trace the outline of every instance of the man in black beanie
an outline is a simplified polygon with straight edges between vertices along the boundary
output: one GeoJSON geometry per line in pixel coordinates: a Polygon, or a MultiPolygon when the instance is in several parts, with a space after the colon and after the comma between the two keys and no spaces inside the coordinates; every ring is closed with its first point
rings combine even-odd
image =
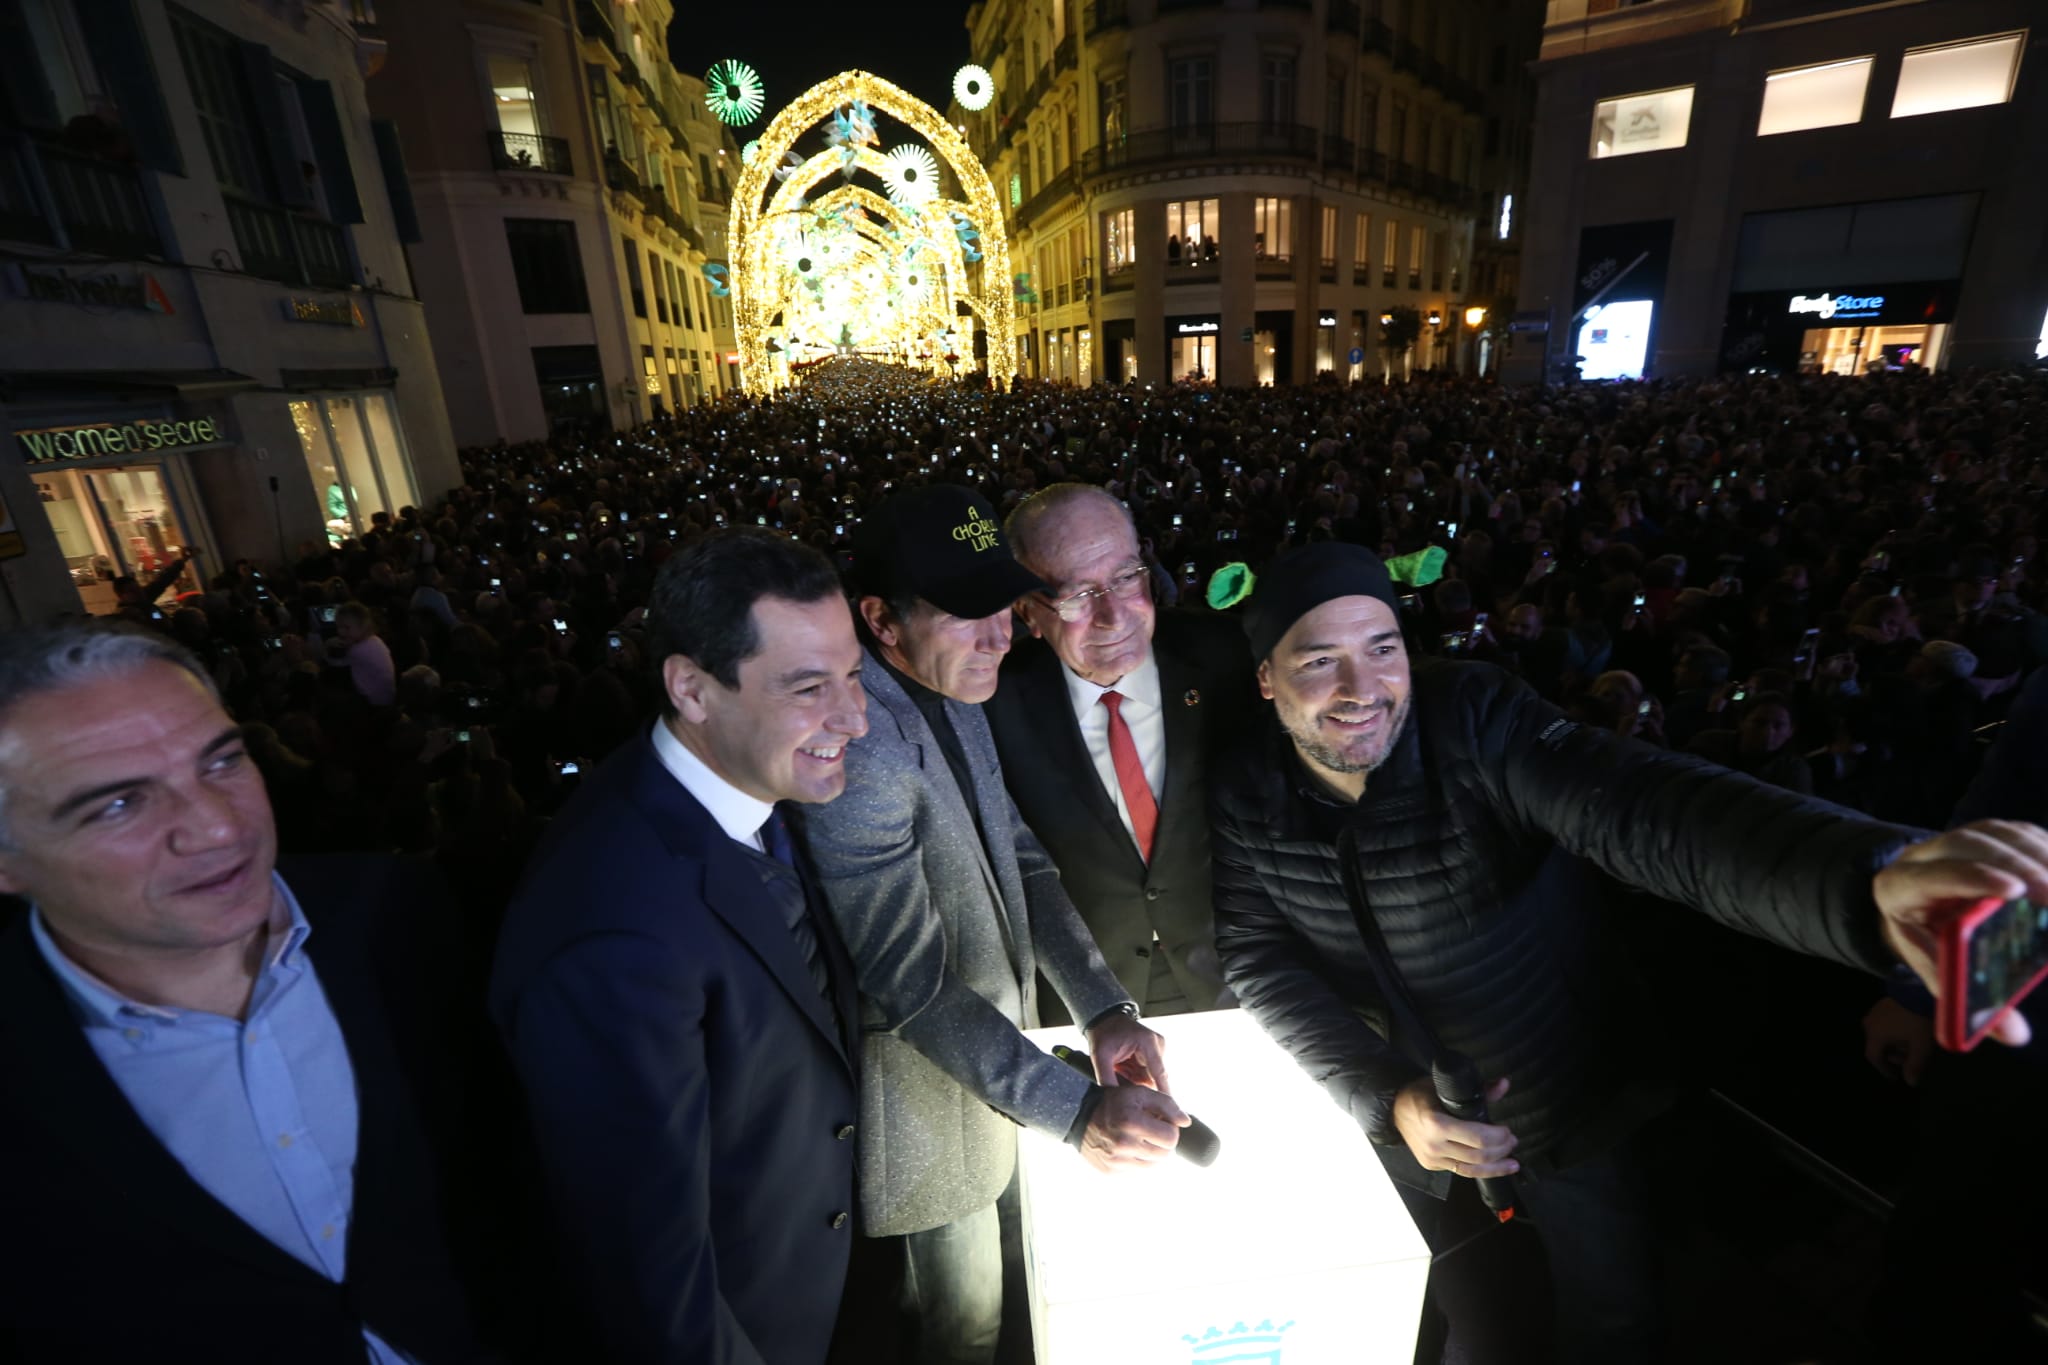
{"type": "Polygon", "coordinates": [[[1359,546],[1326,541],[1285,555],[1258,577],[1243,614],[1262,693],[1275,708],[1238,760],[1218,765],[1213,797],[1216,925],[1224,977],[1241,1002],[1362,1124],[1434,1246],[1455,1177],[1513,1177],[1518,1214],[1534,1225],[1550,1263],[1560,1359],[1639,1362],[1661,1358],[1650,1217],[1653,1176],[1632,1138],[1670,1099],[1648,1027],[1655,1005],[1631,991],[1592,917],[1600,889],[1592,867],[1790,948],[1881,974],[1901,960],[1931,978],[1928,917],[1953,901],[2048,891],[2048,835],[2030,826],[1977,825],[1936,838],[1863,819],[1698,761],[1577,725],[1509,675],[1487,664],[1433,660],[1411,669],[1386,566],[1359,546]],[[1429,1068],[1448,1051],[1472,1059],[1484,1084],[1491,1122],[1462,1121],[1441,1109],[1429,1068]],[[1347,895],[1339,846],[1356,855],[1354,892],[1347,895]]]}

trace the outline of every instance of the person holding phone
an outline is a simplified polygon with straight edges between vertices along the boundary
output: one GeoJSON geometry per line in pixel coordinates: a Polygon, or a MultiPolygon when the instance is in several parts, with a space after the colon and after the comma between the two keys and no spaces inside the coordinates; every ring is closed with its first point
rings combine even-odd
{"type": "MultiPolygon", "coordinates": [[[[1931,922],[1950,904],[1984,895],[2048,894],[2048,831],[1982,824],[1940,837],[1863,818],[1571,720],[1514,679],[1486,665],[1438,660],[1410,667],[1392,584],[1377,556],[1335,543],[1288,553],[1262,571],[1243,618],[1271,714],[1219,770],[1212,804],[1218,950],[1232,991],[1365,1128],[1429,1237],[1455,1178],[1532,1173],[1517,1189],[1549,1260],[1562,1354],[1567,1360],[1660,1360],[1659,1291],[1651,1272],[1656,1178],[1635,1138],[1667,1099],[1653,1003],[1628,990],[1597,922],[1598,870],[1792,949],[1881,975],[1902,962],[1932,979],[1931,922]],[[1491,1123],[1458,1120],[1440,1108],[1419,1039],[1433,1036],[1475,1061],[1486,1081],[1491,1123]],[[1336,849],[1356,840],[1354,902],[1336,849]],[[1377,959],[1360,929],[1369,914],[1392,959],[1377,959]],[[1380,981],[1398,975],[1420,1021],[1380,981]]],[[[2023,1041],[2023,1020],[2000,1036],[2023,1041]]]]}

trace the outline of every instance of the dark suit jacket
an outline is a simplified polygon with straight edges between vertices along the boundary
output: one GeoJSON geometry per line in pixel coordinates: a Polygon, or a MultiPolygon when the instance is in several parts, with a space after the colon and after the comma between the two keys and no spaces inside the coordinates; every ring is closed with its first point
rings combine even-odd
{"type": "Polygon", "coordinates": [[[452,1263],[440,1158],[456,1155],[454,1095],[461,1078],[449,1068],[444,1012],[460,974],[425,948],[426,927],[439,911],[432,882],[394,858],[339,856],[285,860],[279,866],[312,927],[305,948],[346,1041],[359,1093],[359,1139],[345,1281],[337,1285],[264,1238],[204,1190],[145,1127],[90,1046],[21,916],[0,932],[0,1249],[0,1359],[45,1362],[150,1360],[168,1363],[363,1365],[363,1325],[425,1365],[483,1359],[452,1263]]]}
{"type": "Polygon", "coordinates": [[[854,1238],[856,1070],[844,1039],[859,1037],[852,968],[814,894],[812,919],[834,975],[831,1007],[818,992],[763,880],[763,860],[730,838],[661,763],[646,734],[604,763],[554,820],[501,931],[491,1005],[524,1086],[538,1151],[611,1360],[682,1365],[812,1365],[826,1356],[854,1238]]]}
{"type": "MultiPolygon", "coordinates": [[[[1154,946],[1164,950],[1174,977],[1193,1009],[1229,1003],[1214,945],[1206,774],[1212,750],[1251,723],[1253,668],[1241,629],[1234,619],[1161,611],[1152,644],[1159,668],[1166,738],[1166,766],[1153,854],[1148,866],[1122,823],[1082,739],[1058,658],[1043,640],[1020,639],[1005,662],[996,696],[984,707],[997,741],[1005,781],[1026,822],[1051,854],[1069,894],[1110,966],[1133,1000],[1145,1007],[1154,946]]],[[[1060,1022],[1053,993],[1043,991],[1041,1012],[1048,1024],[1060,1022]]]]}

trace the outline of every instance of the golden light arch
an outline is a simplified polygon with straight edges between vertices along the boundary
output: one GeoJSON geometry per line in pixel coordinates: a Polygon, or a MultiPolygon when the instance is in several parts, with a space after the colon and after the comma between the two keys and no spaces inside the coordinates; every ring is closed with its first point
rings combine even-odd
{"type": "MultiPolygon", "coordinates": [[[[934,202],[897,212],[935,226],[931,216],[959,210],[976,229],[981,256],[978,288],[957,242],[946,248],[947,234],[928,233],[942,246],[944,288],[931,291],[932,306],[920,311],[925,318],[958,316],[962,307],[981,324],[986,341],[988,376],[1005,386],[1016,369],[1011,268],[1000,202],[986,170],[961,137],[935,110],[888,81],[862,71],[848,71],[820,83],[780,110],[760,138],[757,154],[741,173],[730,216],[730,275],[743,389],[754,394],[768,392],[787,380],[771,361],[772,319],[791,310],[796,283],[780,265],[775,249],[780,239],[774,225],[792,213],[809,190],[844,164],[837,149],[810,157],[770,199],[768,189],[776,171],[802,135],[856,100],[893,117],[920,137],[957,178],[965,199],[934,202]]],[[[869,207],[878,196],[864,190],[866,201],[837,189],[809,206],[816,209],[843,198],[869,207]]],[[[854,165],[872,171],[881,158],[863,148],[854,157],[854,165]]]]}

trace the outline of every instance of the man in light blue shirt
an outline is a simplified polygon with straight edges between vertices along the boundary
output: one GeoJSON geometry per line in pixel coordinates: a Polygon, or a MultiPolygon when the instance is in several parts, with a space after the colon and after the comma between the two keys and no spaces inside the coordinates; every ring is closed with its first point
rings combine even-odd
{"type": "Polygon", "coordinates": [[[0,934],[0,1222],[14,1246],[35,1248],[0,1297],[0,1341],[36,1359],[190,1359],[427,1365],[480,1358],[448,1260],[424,1113],[414,1098],[402,981],[377,961],[386,909],[403,905],[394,863],[333,859],[301,881],[305,902],[276,870],[275,832],[263,784],[201,666],[171,642],[139,632],[75,624],[0,636],[0,887],[35,904],[25,923],[0,934]],[[149,1248],[148,1272],[124,1276],[119,1312],[102,1299],[106,1250],[118,1244],[149,1248]]]}

